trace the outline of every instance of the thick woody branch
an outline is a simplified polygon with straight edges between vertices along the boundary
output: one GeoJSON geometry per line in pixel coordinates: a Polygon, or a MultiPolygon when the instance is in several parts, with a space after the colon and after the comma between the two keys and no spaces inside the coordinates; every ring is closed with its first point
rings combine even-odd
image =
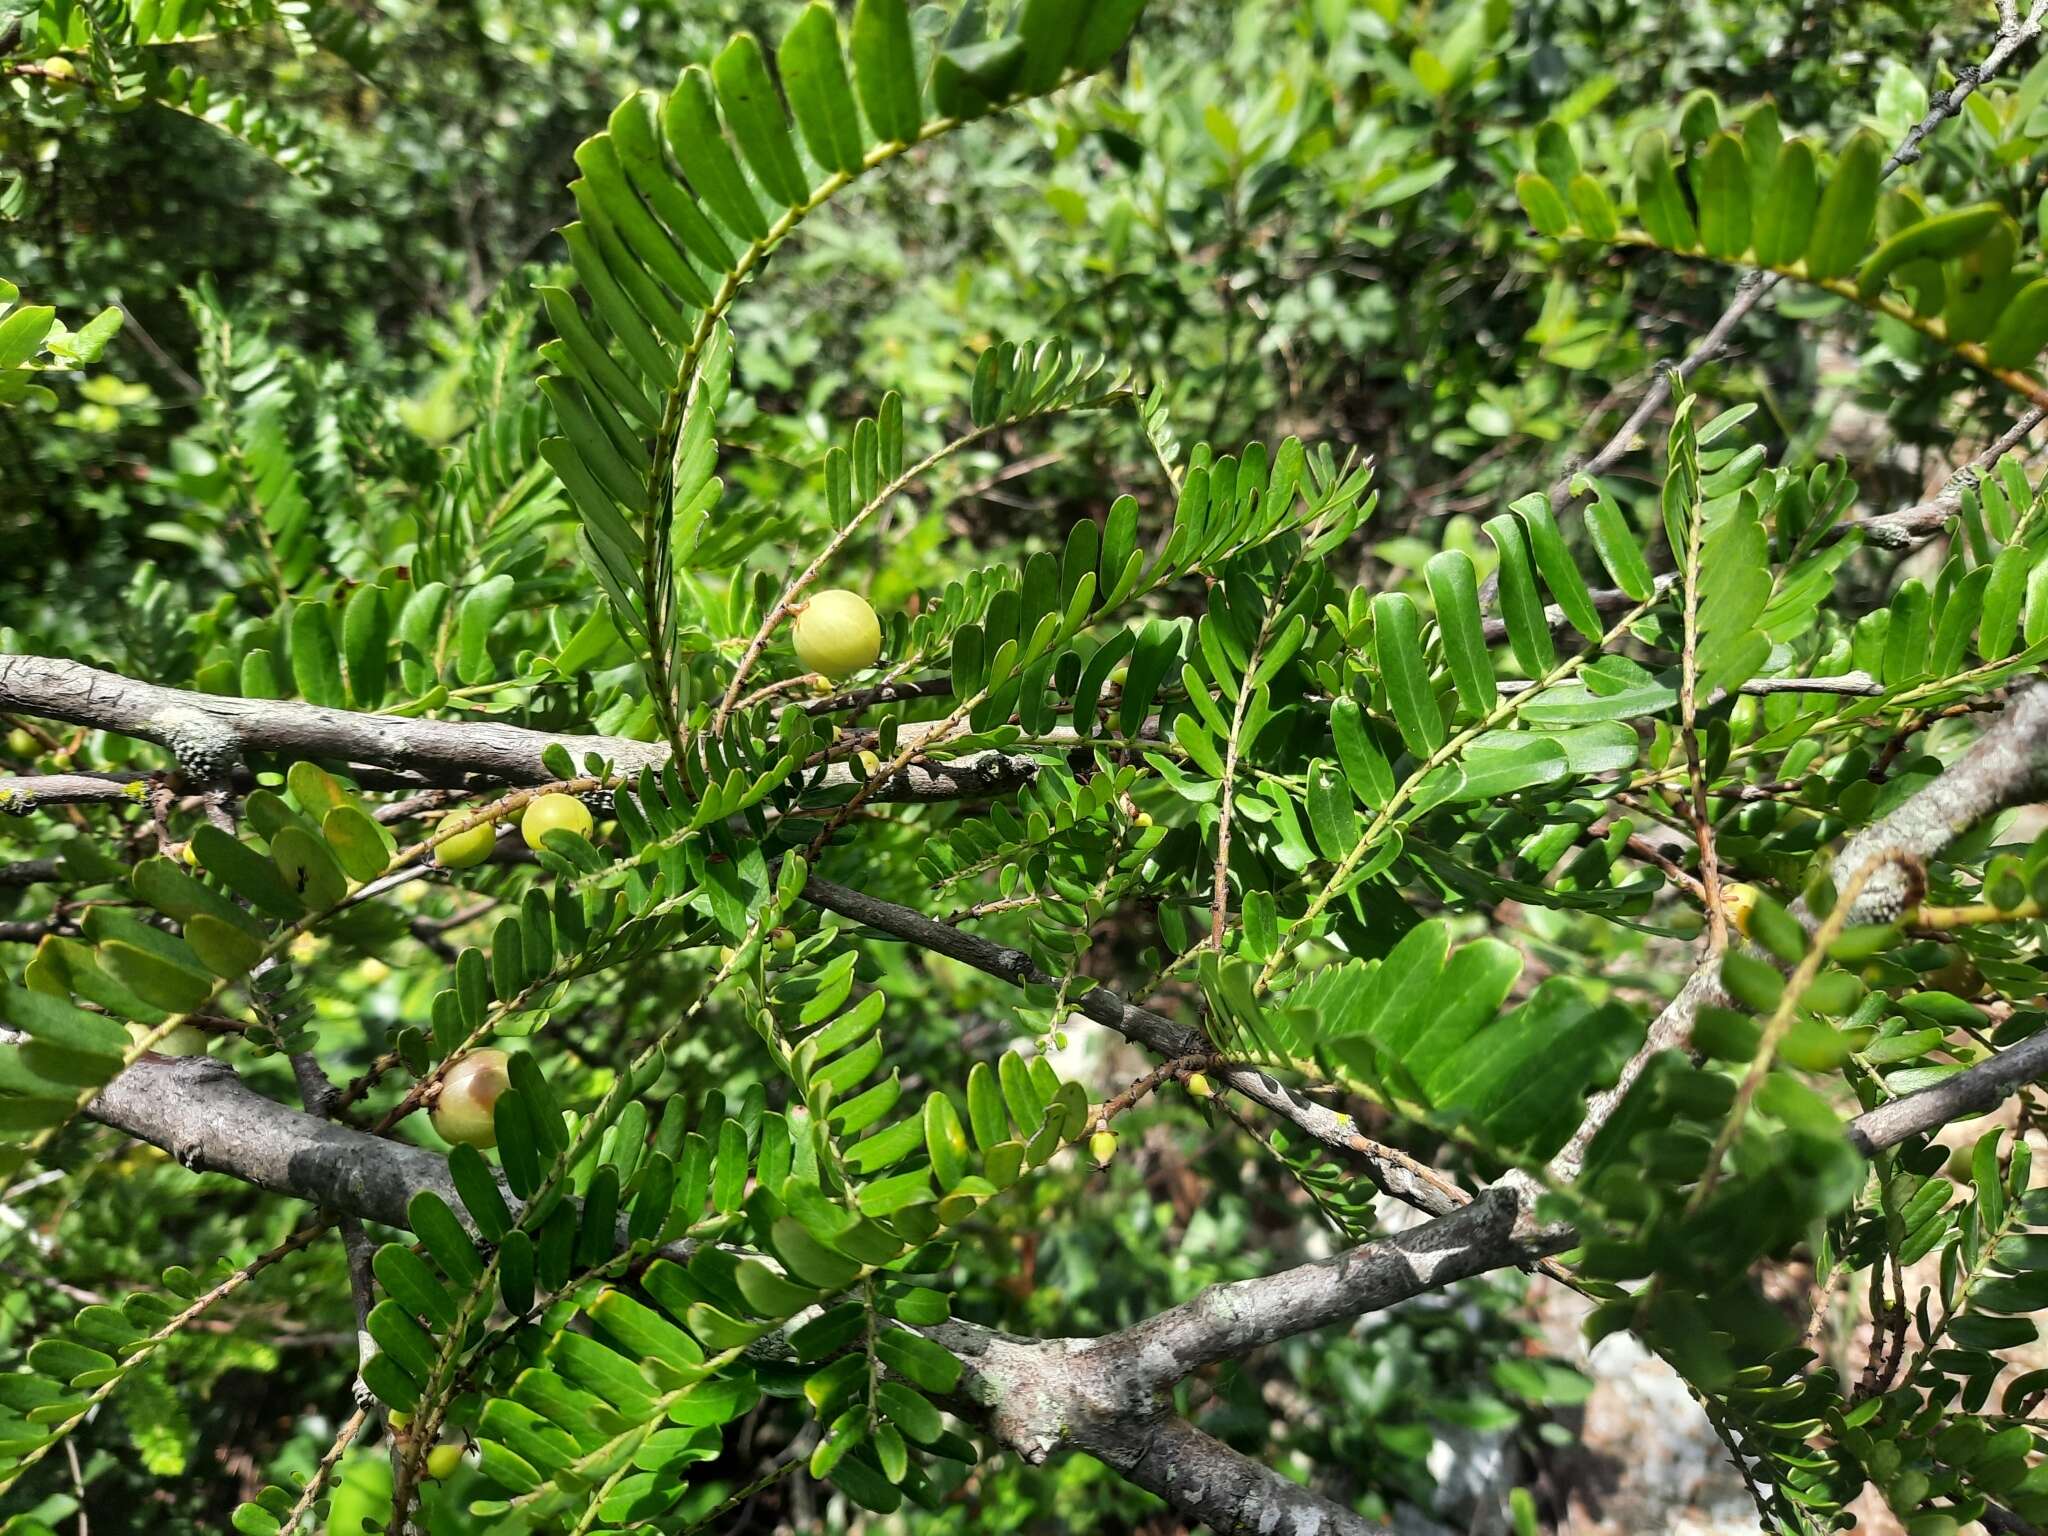
{"type": "Polygon", "coordinates": [[[93,1119],[156,1146],[193,1172],[222,1172],[265,1189],[388,1226],[408,1227],[407,1207],[415,1194],[431,1190],[459,1211],[463,1209],[443,1157],[424,1148],[373,1136],[285,1106],[252,1090],[226,1063],[206,1057],[166,1058],[147,1055],[114,1078],[87,1109],[93,1119]]]}
{"type": "Polygon", "coordinates": [[[1163,1392],[1199,1368],[1242,1356],[1283,1339],[1370,1313],[1473,1276],[1538,1259],[1569,1246],[1569,1234],[1517,1235],[1520,1202],[1507,1190],[1488,1190],[1457,1211],[1396,1234],[1378,1238],[1327,1258],[1250,1280],[1213,1285],[1190,1300],[1096,1343],[1098,1351],[1119,1357],[1117,1373],[1136,1392],[1163,1392]]]}
{"type": "Polygon", "coordinates": [[[565,747],[580,762],[586,753],[597,753],[627,772],[662,762],[667,753],[655,744],[595,736],[557,735],[489,722],[449,722],[340,710],[294,700],[264,700],[205,694],[136,681],[73,661],[22,655],[0,656],[0,708],[149,740],[171,750],[184,765],[195,752],[235,758],[247,753],[347,759],[439,776],[479,773],[517,784],[547,783],[558,777],[542,763],[542,751],[552,743],[565,747]]]}
{"type": "MultiPolygon", "coordinates": [[[[1932,858],[1961,833],[1999,808],[2039,798],[2048,788],[2048,686],[2036,685],[2015,694],[1999,717],[1960,758],[1894,811],[1850,838],[1834,862],[1833,877],[1838,889],[1873,860],[1897,854],[1915,862],[1932,858]]],[[[1865,884],[1852,920],[1861,922],[1890,920],[1906,904],[1913,875],[1895,863],[1873,875],[1865,884]]]]}
{"type": "Polygon", "coordinates": [[[1156,1394],[1134,1393],[1118,1374],[1119,1359],[1090,1340],[1020,1338],[958,1321],[924,1330],[968,1363],[961,1415],[976,1419],[1005,1445],[1036,1466],[1065,1449],[1086,1452],[1172,1505],[1181,1514],[1218,1532],[1258,1532],[1265,1536],[1380,1536],[1385,1529],[1224,1445],[1179,1417],[1156,1394]]]}
{"type": "Polygon", "coordinates": [[[0,777],[0,814],[26,816],[46,806],[74,804],[146,804],[152,775],[72,772],[0,777]]]}
{"type": "Polygon", "coordinates": [[[2048,1031],[2027,1039],[1933,1085],[1878,1106],[1853,1119],[1848,1128],[1849,1139],[1865,1156],[1962,1119],[1989,1112],[2020,1088],[2048,1075],[2048,1031]]]}
{"type": "MultiPolygon", "coordinates": [[[[442,1154],[297,1110],[254,1091],[227,1063],[210,1057],[170,1058],[148,1053],[115,1077],[87,1109],[89,1118],[155,1146],[194,1172],[219,1172],[267,1190],[311,1203],[339,1216],[409,1231],[409,1205],[423,1191],[439,1196],[467,1225],[466,1210],[442,1154]]],[[[660,1253],[686,1262],[692,1250],[687,1242],[668,1245],[660,1253]]],[[[506,1189],[507,1206],[516,1212],[520,1202],[506,1189]]],[[[626,1242],[624,1219],[618,1224],[621,1246],[626,1242]]]]}
{"type": "Polygon", "coordinates": [[[1165,1500],[1182,1514],[1217,1531],[1251,1531],[1266,1536],[1384,1536],[1385,1526],[1327,1500],[1169,1413],[1150,1420],[1093,1422],[1072,1440],[1075,1446],[1115,1469],[1127,1480],[1165,1500]]]}
{"type": "MultiPolygon", "coordinates": [[[[156,743],[171,751],[189,774],[215,779],[247,753],[326,759],[398,773],[411,785],[466,784],[477,777],[515,785],[539,785],[557,779],[542,758],[549,745],[560,745],[579,763],[593,753],[626,775],[665,763],[669,751],[661,744],[616,737],[551,733],[486,721],[442,721],[335,709],[292,700],[261,700],[200,693],[131,680],[75,661],[22,655],[0,655],[0,709],[64,721],[156,743]]],[[[866,798],[895,803],[973,798],[1015,790],[1036,775],[1036,762],[991,750],[949,761],[912,762],[866,798]]],[[[145,775],[70,775],[0,780],[0,811],[33,809],[38,804],[134,799],[145,775]]],[[[818,788],[833,791],[855,782],[845,764],[828,768],[818,788]]]]}

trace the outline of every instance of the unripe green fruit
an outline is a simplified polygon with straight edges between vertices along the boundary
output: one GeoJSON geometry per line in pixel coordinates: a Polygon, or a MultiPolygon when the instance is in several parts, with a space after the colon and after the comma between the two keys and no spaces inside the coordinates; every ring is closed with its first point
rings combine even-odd
{"type": "Polygon", "coordinates": [[[497,1144],[493,1113],[496,1103],[509,1085],[508,1058],[504,1051],[487,1049],[471,1053],[451,1068],[444,1079],[430,1118],[435,1130],[446,1141],[486,1148],[497,1144]]]}
{"type": "Polygon", "coordinates": [[[1190,1073],[1185,1082],[1186,1091],[1192,1096],[1198,1099],[1207,1099],[1213,1096],[1214,1090],[1209,1080],[1202,1072],[1190,1073]]]}
{"type": "Polygon", "coordinates": [[[551,793],[538,797],[528,805],[521,819],[521,834],[529,848],[542,849],[545,832],[558,829],[572,832],[587,838],[593,830],[594,821],[589,809],[571,795],[551,793]]]}
{"type": "Polygon", "coordinates": [[[1111,1132],[1105,1129],[1094,1132],[1089,1141],[1090,1156],[1099,1168],[1106,1168],[1114,1156],[1118,1145],[1117,1137],[1111,1132]]]}
{"type": "Polygon", "coordinates": [[[496,826],[487,822],[457,833],[436,845],[434,852],[435,864],[448,869],[462,869],[472,867],[486,861],[496,846],[496,826]]]}
{"type": "Polygon", "coordinates": [[[798,612],[792,636],[797,658],[806,668],[837,680],[872,665],[881,653],[881,629],[873,608],[858,594],[838,588],[816,593],[798,612]]]}
{"type": "Polygon", "coordinates": [[[8,732],[6,739],[7,752],[11,757],[26,758],[35,756],[37,751],[37,743],[32,734],[25,729],[17,727],[8,732]]]}
{"type": "Polygon", "coordinates": [[[771,943],[778,953],[788,954],[796,947],[796,938],[794,933],[786,928],[776,928],[771,935],[771,943]]]}
{"type": "Polygon", "coordinates": [[[411,1424],[411,1416],[403,1411],[394,1410],[388,1414],[387,1423],[394,1432],[402,1432],[411,1424]]]}
{"type": "MultiPolygon", "coordinates": [[[[182,1058],[207,1054],[210,1041],[206,1033],[193,1025],[177,1025],[151,1047],[152,1052],[162,1056],[182,1058]]],[[[130,1036],[138,1043],[147,1037],[153,1027],[132,1023],[127,1026],[130,1036]]]]}
{"type": "Polygon", "coordinates": [[[426,1477],[432,1480],[444,1480],[454,1474],[462,1464],[464,1457],[463,1448],[457,1444],[449,1443],[436,1445],[428,1452],[424,1468],[426,1477]]]}

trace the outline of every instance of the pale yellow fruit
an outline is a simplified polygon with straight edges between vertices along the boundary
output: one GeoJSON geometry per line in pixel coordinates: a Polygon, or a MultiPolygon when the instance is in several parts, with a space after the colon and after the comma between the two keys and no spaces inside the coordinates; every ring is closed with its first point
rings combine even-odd
{"type": "Polygon", "coordinates": [[[1745,884],[1730,884],[1722,890],[1722,905],[1730,921],[1745,937],[1749,936],[1749,925],[1751,914],[1755,908],[1758,892],[1756,886],[1745,884]]]}
{"type": "Polygon", "coordinates": [[[462,869],[472,867],[485,861],[493,851],[496,841],[495,824],[483,823],[456,834],[437,844],[434,851],[434,860],[438,866],[449,869],[462,869]]]}
{"type": "Polygon", "coordinates": [[[1190,1073],[1185,1082],[1186,1091],[1192,1096],[1198,1099],[1206,1099],[1213,1096],[1214,1090],[1209,1080],[1202,1072],[1190,1073]]]}
{"type": "Polygon", "coordinates": [[[1090,1156],[1099,1168],[1106,1168],[1114,1156],[1118,1145],[1117,1137],[1107,1129],[1095,1131],[1090,1138],[1089,1143],[1090,1156]]]}
{"type": "Polygon", "coordinates": [[[881,649],[881,630],[875,611],[861,595],[840,588],[817,593],[800,608],[791,637],[798,659],[808,669],[836,680],[875,664],[881,649]]]}
{"type": "Polygon", "coordinates": [[[486,1148],[497,1144],[493,1113],[496,1103],[509,1085],[508,1058],[504,1051],[485,1049],[469,1054],[448,1071],[430,1117],[435,1130],[446,1141],[486,1148]]]}
{"type": "Polygon", "coordinates": [[[437,1444],[428,1453],[425,1463],[425,1476],[432,1480],[445,1480],[458,1470],[464,1460],[464,1450],[459,1444],[437,1444]]]}
{"type": "Polygon", "coordinates": [[[544,846],[544,835],[551,830],[565,830],[588,838],[593,829],[594,821],[589,809],[571,795],[551,793],[541,796],[529,803],[521,819],[521,834],[528,847],[538,850],[544,846]]]}

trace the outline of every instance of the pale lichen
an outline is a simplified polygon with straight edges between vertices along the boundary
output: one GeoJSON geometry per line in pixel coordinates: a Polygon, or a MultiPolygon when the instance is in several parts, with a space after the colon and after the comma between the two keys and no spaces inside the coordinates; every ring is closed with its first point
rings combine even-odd
{"type": "Polygon", "coordinates": [[[194,783],[214,783],[226,779],[241,759],[240,741],[236,732],[223,721],[199,709],[180,707],[164,711],[153,723],[158,740],[173,753],[184,776],[194,783]]]}

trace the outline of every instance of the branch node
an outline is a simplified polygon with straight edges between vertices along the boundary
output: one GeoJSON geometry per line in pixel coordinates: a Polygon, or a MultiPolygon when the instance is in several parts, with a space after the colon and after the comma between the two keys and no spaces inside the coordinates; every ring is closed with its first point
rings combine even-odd
{"type": "Polygon", "coordinates": [[[153,723],[163,745],[175,755],[182,775],[195,787],[225,782],[242,759],[239,735],[228,725],[199,708],[175,707],[162,712],[153,723]]]}

